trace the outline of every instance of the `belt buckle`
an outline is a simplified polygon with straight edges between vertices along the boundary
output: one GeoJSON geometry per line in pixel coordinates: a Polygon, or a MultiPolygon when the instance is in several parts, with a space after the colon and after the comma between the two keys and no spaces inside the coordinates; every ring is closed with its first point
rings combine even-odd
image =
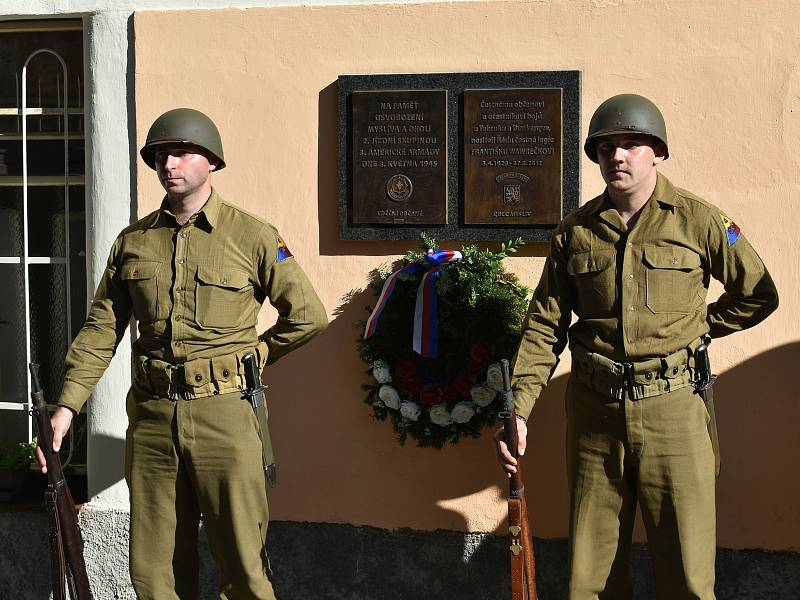
{"type": "Polygon", "coordinates": [[[187,392],[185,372],[185,363],[178,363],[180,364],[174,365],[173,378],[172,382],[177,395],[183,399],[187,399],[187,392]]]}
{"type": "Polygon", "coordinates": [[[627,390],[628,394],[630,400],[634,400],[634,387],[635,383],[633,363],[629,362],[622,363],[623,369],[622,377],[623,381],[623,388],[627,390]]]}

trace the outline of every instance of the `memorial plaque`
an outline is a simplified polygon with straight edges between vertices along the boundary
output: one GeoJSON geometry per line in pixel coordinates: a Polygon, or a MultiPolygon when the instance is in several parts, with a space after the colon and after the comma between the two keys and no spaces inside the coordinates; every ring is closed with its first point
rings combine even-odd
{"type": "Polygon", "coordinates": [[[562,154],[563,134],[561,89],[474,89],[464,91],[463,114],[463,213],[465,225],[557,225],[562,217],[562,154]]]}
{"type": "Polygon", "coordinates": [[[351,123],[352,141],[352,224],[357,225],[447,225],[447,92],[443,90],[404,90],[400,91],[353,91],[351,97],[352,119],[351,123]]]}

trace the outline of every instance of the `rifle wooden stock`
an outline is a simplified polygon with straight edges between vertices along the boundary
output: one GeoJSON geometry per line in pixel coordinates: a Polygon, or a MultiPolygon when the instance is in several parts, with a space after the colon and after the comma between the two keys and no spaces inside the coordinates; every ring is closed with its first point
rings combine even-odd
{"type": "Polygon", "coordinates": [[[53,586],[53,600],[67,600],[67,589],[72,600],[92,600],[92,596],[82,551],[83,544],[78,522],[76,507],[63,473],[63,469],[58,454],[53,451],[53,433],[49,415],[38,375],[38,365],[31,363],[29,367],[31,376],[31,409],[36,419],[38,434],[38,446],[44,455],[47,467],[48,487],[44,494],[49,526],[49,543],[51,555],[51,571],[53,586]]]}
{"type": "Polygon", "coordinates": [[[518,451],[518,434],[511,386],[508,360],[502,359],[501,364],[504,387],[503,393],[504,409],[500,414],[503,424],[505,442],[512,456],[518,460],[516,472],[511,474],[508,503],[509,521],[509,530],[511,537],[510,551],[512,600],[537,600],[535,573],[535,559],[532,533],[529,525],[522,472],[518,451]]]}

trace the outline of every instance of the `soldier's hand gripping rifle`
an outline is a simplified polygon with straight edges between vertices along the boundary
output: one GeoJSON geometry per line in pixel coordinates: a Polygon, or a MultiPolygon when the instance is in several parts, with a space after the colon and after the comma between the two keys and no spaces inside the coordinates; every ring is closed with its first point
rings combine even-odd
{"type": "Polygon", "coordinates": [[[503,411],[499,413],[499,418],[503,420],[504,440],[510,453],[517,461],[516,472],[510,474],[510,489],[508,501],[509,523],[509,530],[511,537],[510,551],[512,600],[537,600],[535,576],[535,560],[532,533],[529,526],[524,488],[518,450],[518,436],[513,394],[511,387],[508,360],[502,359],[501,364],[503,383],[502,399],[504,404],[503,411]]]}
{"type": "Polygon", "coordinates": [[[265,476],[265,481],[273,488],[276,484],[276,467],[268,427],[268,419],[264,387],[261,382],[257,359],[254,353],[248,353],[242,359],[245,375],[246,390],[243,397],[251,404],[259,425],[259,432],[262,444],[262,457],[265,476]]]}
{"type": "Polygon", "coordinates": [[[38,433],[38,445],[46,461],[48,484],[45,494],[45,501],[49,525],[49,540],[53,589],[53,600],[67,600],[67,590],[71,600],[91,600],[92,596],[82,551],[83,543],[78,524],[76,507],[70,491],[65,479],[59,455],[53,451],[53,433],[49,415],[40,382],[38,365],[30,362],[31,392],[31,413],[35,416],[38,433]]]}

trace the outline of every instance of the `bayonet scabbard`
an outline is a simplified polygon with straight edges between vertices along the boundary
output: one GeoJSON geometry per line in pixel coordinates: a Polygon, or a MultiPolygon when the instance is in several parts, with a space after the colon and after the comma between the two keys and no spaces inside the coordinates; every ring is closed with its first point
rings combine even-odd
{"type": "Polygon", "coordinates": [[[262,448],[262,458],[266,481],[270,487],[274,487],[277,481],[276,466],[268,425],[268,416],[265,393],[265,389],[261,381],[258,366],[258,361],[253,353],[249,353],[242,358],[245,375],[246,390],[244,396],[251,405],[258,422],[262,448]]]}
{"type": "Polygon", "coordinates": [[[715,459],[715,476],[719,477],[721,470],[721,458],[714,403],[713,386],[716,377],[712,372],[708,350],[711,339],[706,336],[695,351],[694,355],[697,374],[694,386],[704,403],[709,416],[708,430],[711,441],[715,459]]]}

